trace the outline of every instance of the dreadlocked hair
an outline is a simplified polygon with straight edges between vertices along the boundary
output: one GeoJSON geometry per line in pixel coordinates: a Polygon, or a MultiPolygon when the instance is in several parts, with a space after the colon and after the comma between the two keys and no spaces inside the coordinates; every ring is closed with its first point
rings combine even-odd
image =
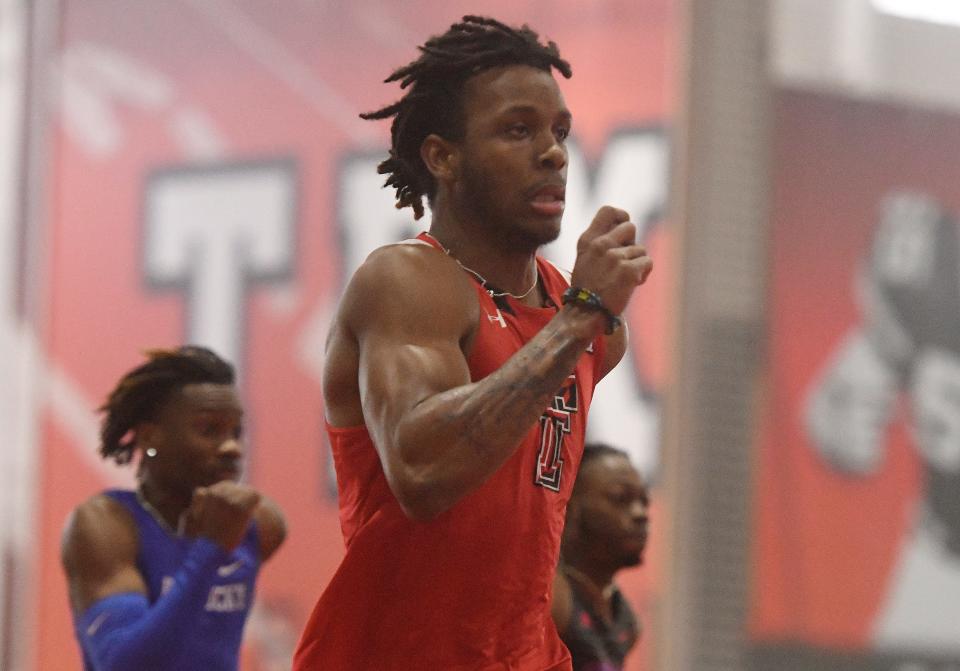
{"type": "Polygon", "coordinates": [[[133,456],[136,440],[134,429],[139,423],[152,420],[171,394],[190,384],[205,383],[232,385],[235,379],[234,367],[207,348],[196,346],[184,346],[173,350],[158,349],[146,351],[148,361],[125,374],[110,393],[106,401],[98,410],[105,414],[101,426],[101,437],[100,453],[103,458],[111,458],[118,464],[128,464],[133,456]]]}
{"type": "Polygon", "coordinates": [[[423,196],[432,203],[436,190],[436,182],[420,157],[420,146],[431,132],[453,141],[462,139],[465,129],[462,106],[463,85],[471,77],[486,69],[507,65],[529,65],[548,72],[554,67],[567,79],[573,74],[569,63],[561,58],[556,44],[552,41],[542,44],[537,33],[525,25],[517,30],[491,18],[467,15],[442,35],[433,36],[419,49],[421,54],[418,59],[396,70],[384,82],[400,81],[401,89],[410,89],[400,100],[379,110],[359,115],[364,120],[380,120],[392,117],[390,157],[378,165],[378,173],[388,176],[384,185],[396,188],[397,209],[412,207],[416,220],[424,215],[423,196]]]}

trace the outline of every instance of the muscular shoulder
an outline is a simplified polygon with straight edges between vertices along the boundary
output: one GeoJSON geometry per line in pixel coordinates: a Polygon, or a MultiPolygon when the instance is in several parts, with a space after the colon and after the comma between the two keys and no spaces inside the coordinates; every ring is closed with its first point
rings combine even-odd
{"type": "Polygon", "coordinates": [[[399,324],[406,328],[422,326],[447,330],[443,327],[468,328],[475,324],[479,314],[475,291],[464,273],[453,259],[427,244],[395,244],[376,249],[356,272],[346,290],[341,313],[356,334],[372,321],[380,328],[388,328],[392,324],[399,324]]]}
{"type": "Polygon", "coordinates": [[[62,548],[65,561],[72,557],[77,559],[105,554],[113,555],[131,550],[135,554],[138,544],[138,536],[135,523],[129,511],[118,502],[105,494],[98,494],[88,499],[75,508],[67,520],[62,539],[62,548]]]}
{"type": "Polygon", "coordinates": [[[68,518],[63,534],[61,546],[61,559],[70,587],[70,600],[75,609],[81,610],[106,593],[123,589],[129,591],[140,589],[141,581],[134,576],[139,542],[136,525],[129,511],[111,497],[101,494],[89,499],[78,506],[68,518]]]}

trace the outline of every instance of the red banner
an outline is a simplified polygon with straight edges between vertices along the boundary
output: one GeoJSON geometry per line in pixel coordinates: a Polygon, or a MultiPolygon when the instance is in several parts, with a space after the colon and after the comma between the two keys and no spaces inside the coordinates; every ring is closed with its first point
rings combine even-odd
{"type": "Polygon", "coordinates": [[[756,505],[752,637],[758,645],[758,669],[946,669],[960,659],[956,624],[960,619],[960,500],[956,496],[960,463],[960,348],[960,276],[957,214],[960,210],[960,117],[796,92],[780,93],[778,108],[770,319],[769,376],[756,505]]]}

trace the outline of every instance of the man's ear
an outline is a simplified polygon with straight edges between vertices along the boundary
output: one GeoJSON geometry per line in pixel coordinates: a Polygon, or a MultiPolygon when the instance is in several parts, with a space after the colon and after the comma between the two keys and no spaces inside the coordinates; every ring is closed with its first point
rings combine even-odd
{"type": "Polygon", "coordinates": [[[456,178],[458,174],[460,156],[458,146],[436,134],[430,134],[423,141],[420,148],[421,158],[429,171],[437,181],[450,181],[456,178]]]}

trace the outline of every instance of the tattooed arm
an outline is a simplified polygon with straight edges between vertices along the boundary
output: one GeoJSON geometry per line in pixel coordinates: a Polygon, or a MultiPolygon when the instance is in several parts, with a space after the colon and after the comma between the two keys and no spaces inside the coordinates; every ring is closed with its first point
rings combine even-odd
{"type": "MultiPolygon", "coordinates": [[[[421,245],[398,245],[375,252],[357,272],[346,292],[328,342],[324,387],[329,422],[340,427],[365,423],[380,456],[388,482],[405,512],[415,519],[432,519],[488,479],[510,456],[541,415],[548,402],[574,368],[580,355],[606,324],[602,315],[573,305],[564,306],[553,320],[498,370],[478,382],[471,382],[466,359],[480,315],[474,288],[453,260],[421,245]]],[[[635,228],[624,212],[605,207],[581,239],[573,283],[596,291],[613,312],[621,313],[634,289],[647,275],[652,265],[643,248],[634,244],[635,228]]]]}

